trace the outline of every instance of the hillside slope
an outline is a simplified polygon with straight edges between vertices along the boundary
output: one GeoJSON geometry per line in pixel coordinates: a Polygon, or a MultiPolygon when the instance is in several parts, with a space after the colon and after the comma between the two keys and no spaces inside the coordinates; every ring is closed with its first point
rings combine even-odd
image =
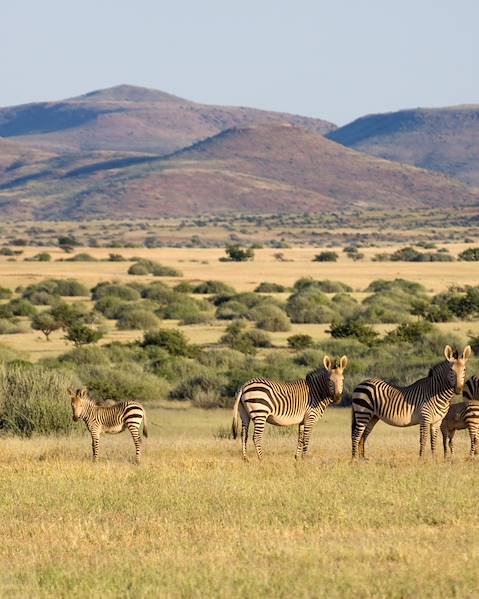
{"type": "Polygon", "coordinates": [[[471,185],[479,186],[479,105],[470,105],[436,109],[426,109],[406,110],[390,113],[365,116],[354,121],[329,133],[328,138],[344,145],[375,156],[440,172],[471,185]]]}
{"type": "Polygon", "coordinates": [[[177,216],[222,213],[259,213],[314,212],[356,206],[379,206],[385,208],[448,207],[453,197],[455,205],[471,205],[479,200],[479,192],[447,177],[412,167],[374,158],[344,147],[307,130],[289,125],[261,126],[231,129],[164,158],[146,155],[106,157],[97,154],[68,161],[48,160],[32,174],[30,179],[17,181],[7,173],[0,177],[0,209],[12,218],[65,218],[69,219],[177,216]]]}
{"type": "Polygon", "coordinates": [[[192,102],[160,91],[126,85],[97,91],[59,102],[36,103],[10,107],[0,109],[0,135],[33,147],[61,152],[96,151],[145,152],[163,155],[187,146],[232,127],[240,127],[262,123],[271,124],[287,122],[304,127],[314,132],[324,134],[334,129],[334,125],[323,120],[250,108],[213,106],[192,102]]]}

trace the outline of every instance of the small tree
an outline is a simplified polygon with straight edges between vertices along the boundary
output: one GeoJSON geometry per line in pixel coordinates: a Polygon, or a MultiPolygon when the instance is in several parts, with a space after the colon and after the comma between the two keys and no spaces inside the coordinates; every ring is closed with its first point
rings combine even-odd
{"type": "Polygon", "coordinates": [[[459,254],[458,259],[462,261],[479,261],[479,247],[475,247],[473,248],[469,248],[465,250],[459,254]]]}
{"type": "Polygon", "coordinates": [[[52,332],[61,328],[61,323],[57,321],[51,313],[47,312],[42,312],[34,315],[31,321],[31,326],[33,330],[39,330],[46,336],[46,341],[50,341],[49,337],[52,332]]]}
{"type": "Polygon", "coordinates": [[[234,245],[226,245],[225,251],[229,260],[239,262],[246,261],[254,259],[254,250],[251,248],[242,248],[238,243],[234,245]]]}
{"type": "Polygon", "coordinates": [[[70,341],[77,347],[88,344],[95,343],[101,339],[103,335],[100,331],[98,331],[80,322],[77,322],[72,324],[67,327],[67,333],[64,338],[70,341]]]}
{"type": "Polygon", "coordinates": [[[313,261],[324,262],[336,262],[338,258],[338,254],[336,252],[332,251],[324,251],[319,254],[315,255],[313,261]]]}

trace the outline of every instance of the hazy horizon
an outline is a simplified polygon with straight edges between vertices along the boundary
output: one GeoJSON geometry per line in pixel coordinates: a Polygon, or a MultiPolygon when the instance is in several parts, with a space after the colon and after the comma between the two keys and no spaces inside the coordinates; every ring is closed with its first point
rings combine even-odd
{"type": "Polygon", "coordinates": [[[322,118],[340,125],[367,114],[419,107],[432,107],[479,103],[479,83],[476,76],[479,48],[476,26],[479,16],[479,5],[472,0],[460,0],[452,5],[448,0],[413,2],[340,0],[336,3],[306,0],[296,2],[264,0],[261,4],[246,0],[240,5],[228,6],[218,0],[206,0],[200,4],[185,0],[172,4],[150,0],[138,0],[134,6],[126,0],[96,2],[85,0],[81,5],[69,6],[60,0],[21,0],[4,8],[0,26],[1,76],[0,106],[62,99],[121,84],[135,85],[161,90],[193,101],[211,104],[245,106],[322,118]]]}

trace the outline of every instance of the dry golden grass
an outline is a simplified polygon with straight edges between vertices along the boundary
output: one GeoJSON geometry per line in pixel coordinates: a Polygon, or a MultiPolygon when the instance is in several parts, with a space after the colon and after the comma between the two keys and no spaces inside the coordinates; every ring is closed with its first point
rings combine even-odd
{"type": "MultiPolygon", "coordinates": [[[[127,259],[139,255],[182,270],[185,280],[200,281],[214,278],[232,285],[239,291],[251,291],[263,280],[271,281],[290,286],[300,277],[311,276],[315,278],[339,280],[351,286],[357,291],[363,291],[373,279],[401,277],[422,282],[430,292],[439,292],[454,284],[475,284],[479,274],[477,262],[442,262],[426,263],[390,262],[372,262],[371,258],[377,253],[394,251],[398,246],[380,248],[365,248],[365,261],[354,262],[347,258],[340,248],[334,248],[340,256],[338,262],[322,263],[311,261],[320,250],[313,248],[295,248],[280,250],[287,261],[281,262],[273,257],[279,250],[269,249],[256,250],[254,262],[236,263],[224,263],[217,260],[225,254],[223,249],[159,248],[151,249],[142,248],[114,250],[102,248],[83,248],[74,253],[85,251],[100,260],[105,260],[112,251],[123,254],[127,259]]],[[[21,260],[10,262],[0,257],[0,284],[12,288],[50,277],[62,278],[73,277],[91,286],[102,280],[153,280],[153,277],[134,277],[127,275],[128,263],[120,262],[57,262],[58,258],[67,258],[64,252],[56,248],[41,248],[52,255],[53,262],[25,262],[21,260]]],[[[451,243],[448,247],[452,255],[456,255],[469,245],[451,243]]],[[[24,257],[30,257],[38,252],[40,248],[25,248],[24,257]]],[[[176,279],[164,278],[168,283],[176,279]]]]}
{"type": "Polygon", "coordinates": [[[89,435],[67,438],[1,439],[0,466],[0,524],[3,532],[0,547],[0,597],[172,597],[356,597],[360,598],[475,597],[479,588],[476,483],[477,464],[465,461],[467,442],[460,434],[455,461],[417,461],[418,429],[399,429],[378,425],[371,437],[368,464],[351,465],[349,458],[349,410],[330,410],[314,432],[309,460],[294,463],[295,431],[270,427],[265,442],[266,461],[259,465],[252,451],[250,464],[241,463],[239,442],[223,438],[231,414],[220,410],[202,411],[171,403],[160,409],[149,409],[150,431],[142,466],[133,466],[133,445],[127,433],[102,439],[102,458],[96,467],[90,461],[89,435]]]}

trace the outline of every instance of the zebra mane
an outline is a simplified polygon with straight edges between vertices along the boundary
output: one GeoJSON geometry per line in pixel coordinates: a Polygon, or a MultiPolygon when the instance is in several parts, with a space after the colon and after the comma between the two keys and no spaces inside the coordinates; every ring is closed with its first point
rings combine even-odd
{"type": "Polygon", "coordinates": [[[323,378],[325,374],[329,373],[328,372],[325,367],[320,367],[316,369],[311,371],[307,374],[305,378],[306,382],[311,381],[309,380],[314,379],[323,378]]]}
{"type": "Polygon", "coordinates": [[[431,367],[429,370],[426,378],[429,378],[433,376],[440,370],[451,364],[447,361],[447,360],[439,363],[431,367]]]}

